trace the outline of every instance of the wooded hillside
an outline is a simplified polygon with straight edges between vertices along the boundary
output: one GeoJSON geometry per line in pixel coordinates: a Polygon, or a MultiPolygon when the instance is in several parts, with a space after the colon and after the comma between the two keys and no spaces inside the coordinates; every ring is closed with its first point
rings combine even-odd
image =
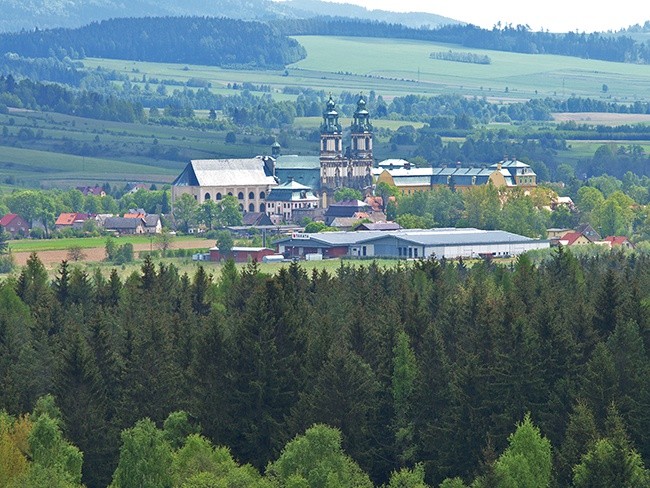
{"type": "Polygon", "coordinates": [[[246,65],[261,67],[276,67],[295,62],[305,56],[305,51],[296,41],[283,36],[271,25],[223,18],[181,17],[160,17],[156,18],[135,18],[115,19],[93,23],[77,29],[64,29],[40,30],[0,35],[0,52],[11,52],[30,57],[47,57],[52,56],[77,58],[86,56],[179,63],[193,63],[213,66],[246,65]]]}

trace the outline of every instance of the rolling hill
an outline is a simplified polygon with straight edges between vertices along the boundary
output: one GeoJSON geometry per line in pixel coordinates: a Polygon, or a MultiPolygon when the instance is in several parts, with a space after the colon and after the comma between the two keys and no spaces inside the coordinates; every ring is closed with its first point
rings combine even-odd
{"type": "Polygon", "coordinates": [[[214,2],[206,0],[186,0],[180,3],[173,0],[134,0],[130,2],[119,0],[0,0],[0,32],[16,32],[22,29],[41,29],[61,27],[78,27],[92,22],[116,18],[132,17],[191,16],[225,17],[244,20],[269,20],[287,18],[308,18],[325,15],[332,15],[401,24],[411,27],[436,26],[459,23],[455,20],[426,13],[399,13],[377,10],[370,10],[350,4],[338,4],[333,8],[332,4],[319,0],[291,0],[284,2],[277,2],[269,0],[221,0],[214,2]]]}

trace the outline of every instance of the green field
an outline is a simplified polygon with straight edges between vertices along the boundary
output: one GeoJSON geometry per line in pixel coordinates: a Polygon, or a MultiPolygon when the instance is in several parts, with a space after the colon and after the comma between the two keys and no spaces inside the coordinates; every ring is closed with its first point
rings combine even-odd
{"type": "MultiPolygon", "coordinates": [[[[108,237],[103,237],[66,238],[56,239],[46,239],[42,240],[36,239],[25,239],[9,241],[9,247],[12,252],[25,252],[59,250],[66,250],[73,246],[76,246],[85,249],[104,247],[108,237]]],[[[122,245],[127,243],[136,244],[150,243],[151,240],[149,236],[123,236],[116,239],[116,244],[122,245]]],[[[182,240],[173,240],[176,245],[181,244],[182,240]]]]}
{"type": "Polygon", "coordinates": [[[212,90],[221,93],[234,93],[226,88],[229,83],[271,84],[275,96],[292,97],[280,94],[284,87],[303,86],[337,93],[341,91],[366,92],[373,90],[387,98],[414,93],[432,95],[444,93],[458,93],[470,96],[484,96],[505,102],[524,98],[553,96],[566,97],[573,95],[625,101],[650,100],[650,66],[582,59],[573,57],[550,55],[534,55],[472,49],[457,45],[397,39],[355,38],[320,36],[295,36],[306,49],[308,54],[306,58],[289,66],[287,71],[232,70],[206,66],[88,58],[83,61],[86,68],[93,69],[99,66],[138,78],[145,74],[149,77],[186,81],[194,76],[212,82],[212,90]],[[483,65],[430,59],[430,53],[450,50],[490,56],[491,64],[483,65]],[[602,92],[603,83],[608,86],[607,94],[602,92]]]}

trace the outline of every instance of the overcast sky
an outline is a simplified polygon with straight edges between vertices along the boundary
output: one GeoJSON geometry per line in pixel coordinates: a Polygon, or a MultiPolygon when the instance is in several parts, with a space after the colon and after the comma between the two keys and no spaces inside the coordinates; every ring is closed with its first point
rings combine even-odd
{"type": "Polygon", "coordinates": [[[565,32],[574,31],[587,32],[617,30],[636,24],[643,25],[646,20],[650,20],[650,2],[643,0],[590,1],[586,0],[546,0],[540,1],[520,0],[347,0],[327,0],[361,5],[367,8],[404,12],[416,11],[433,13],[487,28],[493,27],[497,22],[528,25],[535,31],[543,29],[553,32],[565,32]]]}

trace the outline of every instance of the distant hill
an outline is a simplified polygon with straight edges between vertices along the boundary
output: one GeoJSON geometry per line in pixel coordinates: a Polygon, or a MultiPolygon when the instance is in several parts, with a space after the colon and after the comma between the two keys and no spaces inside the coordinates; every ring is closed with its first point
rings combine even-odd
{"type": "Polygon", "coordinates": [[[378,10],[369,10],[352,4],[334,4],[318,0],[291,0],[284,2],[277,2],[269,0],[185,0],[181,2],[174,0],[83,0],[0,0],[0,32],[15,32],[25,29],[29,30],[62,27],[79,27],[94,22],[113,18],[136,17],[191,16],[225,17],[244,20],[269,20],[287,18],[298,19],[326,15],[398,23],[411,27],[427,26],[432,27],[459,22],[452,19],[425,13],[397,13],[378,10]]]}
{"type": "Polygon", "coordinates": [[[417,28],[426,27],[433,28],[449,24],[458,24],[462,22],[450,18],[428,13],[420,12],[399,13],[382,10],[370,10],[363,7],[351,4],[341,4],[317,0],[288,0],[274,3],[272,10],[285,17],[308,18],[318,16],[327,16],[346,17],[400,24],[410,27],[417,28]]]}
{"type": "Polygon", "coordinates": [[[275,27],[257,22],[225,18],[185,17],[156,17],[112,19],[92,23],[84,27],[68,29],[63,28],[0,34],[0,52],[17,53],[28,58],[45,58],[53,56],[78,58],[88,56],[110,58],[197,64],[228,67],[245,66],[261,68],[280,67],[298,61],[306,56],[305,50],[298,42],[283,35],[275,27]]]}

